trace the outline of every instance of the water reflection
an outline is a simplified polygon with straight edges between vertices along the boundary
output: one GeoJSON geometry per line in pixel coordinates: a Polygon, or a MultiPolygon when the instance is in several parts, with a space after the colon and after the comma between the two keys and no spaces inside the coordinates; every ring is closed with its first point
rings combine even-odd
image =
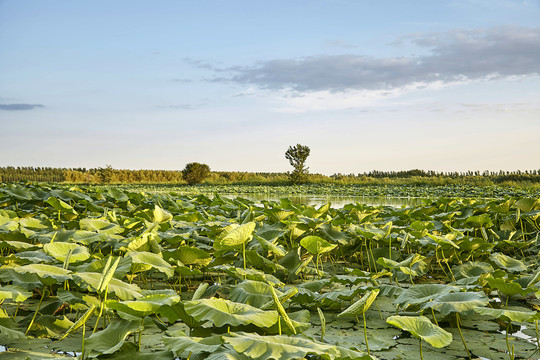
{"type": "Polygon", "coordinates": [[[302,195],[304,196],[292,195],[287,196],[283,195],[255,194],[249,193],[251,194],[219,194],[223,197],[233,199],[239,197],[253,201],[260,202],[264,200],[269,201],[278,201],[283,198],[287,198],[296,204],[303,204],[315,206],[323,205],[330,202],[334,208],[342,208],[345,204],[357,203],[375,206],[383,205],[397,207],[417,205],[422,205],[422,198],[385,197],[374,197],[352,196],[348,197],[338,196],[330,196],[302,195]]]}

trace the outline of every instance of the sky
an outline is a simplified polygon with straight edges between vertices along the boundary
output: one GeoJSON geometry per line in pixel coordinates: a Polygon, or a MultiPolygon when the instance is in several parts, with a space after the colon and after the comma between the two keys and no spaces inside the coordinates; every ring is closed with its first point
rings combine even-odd
{"type": "Polygon", "coordinates": [[[189,162],[207,163],[214,171],[286,172],[292,169],[284,155],[289,146],[303,144],[312,150],[307,162],[310,172],[328,175],[416,169],[443,171],[540,169],[540,0],[390,0],[368,1],[344,0],[228,0],[175,1],[107,0],[78,1],[62,0],[0,0],[0,166],[101,167],[108,165],[120,169],[181,169],[189,162]]]}

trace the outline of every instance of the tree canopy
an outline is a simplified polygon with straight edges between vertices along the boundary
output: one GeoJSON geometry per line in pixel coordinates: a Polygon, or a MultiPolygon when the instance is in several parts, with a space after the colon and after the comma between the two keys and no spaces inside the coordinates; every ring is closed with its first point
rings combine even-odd
{"type": "Polygon", "coordinates": [[[293,184],[301,183],[306,181],[309,168],[308,169],[305,165],[307,158],[310,154],[310,149],[308,146],[304,146],[298,143],[297,145],[289,147],[285,154],[285,157],[294,168],[293,172],[289,174],[289,178],[293,184]]]}

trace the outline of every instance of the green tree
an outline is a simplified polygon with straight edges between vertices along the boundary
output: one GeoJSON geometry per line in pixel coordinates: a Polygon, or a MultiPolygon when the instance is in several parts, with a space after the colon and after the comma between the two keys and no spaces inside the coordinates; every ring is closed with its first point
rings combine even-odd
{"type": "Polygon", "coordinates": [[[210,169],[208,165],[194,162],[188,163],[182,171],[183,179],[191,185],[200,183],[206,178],[210,175],[210,169]]]}
{"type": "Polygon", "coordinates": [[[306,160],[310,153],[309,147],[298,144],[295,146],[290,146],[286,152],[285,157],[294,168],[293,172],[289,174],[290,181],[294,184],[298,184],[306,181],[309,168],[305,167],[306,160]]]}
{"type": "Polygon", "coordinates": [[[104,168],[98,168],[97,173],[99,179],[101,183],[110,183],[113,181],[114,171],[115,171],[111,165],[106,165],[106,167],[104,168]]]}

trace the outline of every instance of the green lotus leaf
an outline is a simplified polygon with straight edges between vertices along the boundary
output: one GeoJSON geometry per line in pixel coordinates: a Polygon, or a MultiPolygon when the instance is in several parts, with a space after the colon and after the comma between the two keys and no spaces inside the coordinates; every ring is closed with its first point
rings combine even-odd
{"type": "Polygon", "coordinates": [[[226,236],[221,240],[219,244],[223,246],[227,246],[232,247],[240,245],[244,243],[253,236],[252,234],[256,226],[255,222],[250,222],[239,226],[233,229],[232,231],[228,232],[226,236]]]}
{"type": "Polygon", "coordinates": [[[171,306],[163,306],[158,309],[159,316],[163,316],[168,319],[170,323],[173,323],[180,319],[191,329],[197,327],[201,325],[201,323],[197,321],[190,315],[185,311],[184,305],[181,301],[171,306]]]}
{"type": "Polygon", "coordinates": [[[299,337],[292,337],[280,335],[270,336],[263,336],[252,333],[238,332],[240,333],[232,333],[228,336],[223,336],[223,340],[226,344],[226,346],[242,354],[244,354],[254,359],[265,359],[284,360],[304,358],[309,354],[320,355],[324,355],[330,359],[340,358],[341,353],[336,347],[318,342],[313,341],[299,337]]]}
{"type": "Polygon", "coordinates": [[[452,241],[455,237],[453,234],[448,234],[444,236],[441,236],[432,234],[428,234],[426,235],[430,238],[441,247],[446,245],[451,246],[459,250],[459,246],[452,241]]]}
{"type": "Polygon", "coordinates": [[[153,222],[161,223],[169,221],[173,218],[172,214],[158,206],[156,204],[153,213],[153,222]]]}
{"type": "Polygon", "coordinates": [[[267,274],[259,270],[253,269],[243,269],[228,265],[220,265],[212,267],[212,269],[225,271],[228,275],[234,278],[239,279],[247,279],[257,281],[265,282],[274,284],[277,286],[281,286],[284,284],[278,279],[271,274],[267,274]]]}
{"type": "Polygon", "coordinates": [[[131,257],[132,261],[132,270],[134,273],[139,272],[146,271],[151,269],[155,269],[160,272],[164,273],[168,277],[172,277],[174,274],[174,268],[162,258],[160,254],[157,254],[148,252],[144,252],[129,252],[125,255],[131,257]]]}
{"type": "Polygon", "coordinates": [[[464,264],[457,266],[452,269],[456,279],[460,279],[473,277],[477,277],[485,273],[489,273],[493,272],[493,268],[490,264],[483,262],[469,262],[464,264]]]}
{"type": "Polygon", "coordinates": [[[38,230],[51,229],[52,225],[50,221],[45,219],[32,218],[28,217],[30,218],[23,218],[19,220],[21,226],[25,227],[26,228],[34,230],[38,230]]]}
{"type": "MultiPolygon", "coordinates": [[[[229,297],[231,301],[247,304],[259,308],[263,305],[272,300],[271,286],[266,283],[258,281],[246,280],[241,283],[233,287],[230,292],[229,297]]],[[[278,296],[282,295],[282,292],[276,291],[278,296]]]]}
{"type": "Polygon", "coordinates": [[[505,269],[511,272],[523,272],[527,270],[528,266],[521,261],[508,256],[501,253],[493,253],[489,255],[489,259],[502,269],[505,269]]]}
{"type": "Polygon", "coordinates": [[[54,337],[58,337],[75,324],[66,317],[67,316],[58,317],[50,315],[42,315],[36,319],[31,329],[33,330],[38,329],[46,332],[48,336],[54,337]]]}
{"type": "MultiPolygon", "coordinates": [[[[6,240],[8,241],[0,241],[0,249],[9,248],[7,249],[15,250],[16,252],[27,251],[31,251],[40,248],[36,245],[20,241],[12,241],[6,240]]],[[[8,230],[11,231],[13,230],[8,230]]]]}
{"type": "Polygon", "coordinates": [[[72,243],[60,242],[54,242],[52,243],[48,243],[43,246],[45,253],[53,257],[57,260],[61,262],[65,261],[68,253],[70,252],[69,263],[73,263],[80,262],[87,260],[90,256],[88,249],[84,246],[72,243]]]}
{"type": "Polygon", "coordinates": [[[508,322],[512,321],[521,322],[529,322],[534,320],[538,312],[530,311],[523,311],[503,309],[498,309],[483,307],[478,307],[474,309],[478,314],[490,316],[496,318],[500,318],[508,322]]]}
{"type": "Polygon", "coordinates": [[[38,250],[30,251],[24,251],[14,254],[14,257],[34,263],[53,263],[54,259],[52,257],[47,255],[42,249],[36,249],[38,250]]]}
{"type": "Polygon", "coordinates": [[[459,288],[453,286],[442,284],[420,284],[409,288],[403,291],[393,303],[403,309],[406,309],[410,305],[418,305],[423,304],[432,300],[439,296],[453,292],[459,291],[459,288]]]}
{"type": "Polygon", "coordinates": [[[119,202],[125,202],[129,201],[129,198],[125,193],[118,189],[114,188],[110,188],[106,190],[109,196],[110,196],[115,200],[119,202]]]}
{"type": "Polygon", "coordinates": [[[89,245],[96,242],[106,242],[109,238],[108,233],[97,233],[93,231],[83,230],[77,230],[70,234],[69,238],[72,242],[81,244],[85,245],[89,245]]]}
{"type": "Polygon", "coordinates": [[[50,205],[56,210],[62,213],[75,216],[78,215],[77,211],[70,205],[63,201],[54,197],[49,197],[46,202],[50,205]]]}
{"type": "Polygon", "coordinates": [[[449,345],[452,341],[452,334],[434,324],[427,318],[423,316],[404,316],[397,315],[387,318],[386,322],[410,333],[415,337],[424,340],[434,347],[441,348],[449,345]]]}
{"type": "Polygon", "coordinates": [[[523,212],[529,212],[534,209],[538,207],[539,207],[540,201],[537,199],[528,198],[524,198],[519,200],[515,203],[515,206],[523,212]]]}
{"type": "Polygon", "coordinates": [[[176,356],[183,357],[187,357],[191,354],[194,355],[202,353],[209,353],[211,354],[217,351],[221,346],[221,336],[213,336],[205,338],[195,337],[180,336],[178,337],[162,337],[166,348],[173,352],[176,356]]]}
{"type": "Polygon", "coordinates": [[[120,349],[111,354],[106,355],[106,354],[96,357],[100,360],[169,360],[174,359],[174,355],[169,351],[165,350],[159,351],[139,351],[138,346],[131,342],[124,342],[120,349]]]}
{"type": "Polygon", "coordinates": [[[107,220],[101,219],[96,219],[86,218],[79,221],[79,225],[81,230],[93,231],[99,233],[111,235],[123,233],[124,228],[117,224],[112,223],[107,220]]]}
{"type": "Polygon", "coordinates": [[[486,306],[489,302],[489,298],[484,293],[476,292],[454,292],[452,293],[444,294],[439,296],[422,306],[422,309],[431,308],[439,311],[442,315],[447,315],[453,312],[458,312],[460,313],[471,310],[479,306],[486,306]]]}
{"type": "Polygon", "coordinates": [[[534,287],[528,287],[524,289],[522,287],[519,283],[508,280],[510,279],[496,278],[490,276],[486,278],[489,285],[492,289],[496,289],[505,295],[510,297],[517,295],[525,296],[530,293],[535,292],[537,289],[534,287]]]}
{"type": "Polygon", "coordinates": [[[15,302],[22,302],[32,296],[32,293],[18,286],[12,285],[6,285],[4,286],[0,286],[0,300],[6,299],[10,299],[15,302]]]}
{"type": "Polygon", "coordinates": [[[179,302],[181,298],[177,295],[163,294],[152,294],[130,301],[120,301],[111,300],[107,301],[107,307],[134,316],[142,318],[158,311],[159,308],[163,306],[171,306],[179,302]]]}
{"type": "Polygon", "coordinates": [[[471,226],[479,228],[481,227],[488,228],[494,225],[493,224],[493,223],[489,216],[485,214],[480,215],[476,216],[471,216],[466,219],[465,223],[468,224],[473,225],[471,226]]]}
{"type": "Polygon", "coordinates": [[[164,252],[163,253],[164,258],[172,258],[179,261],[185,265],[193,265],[206,266],[211,262],[212,258],[211,254],[204,250],[195,247],[185,246],[179,246],[178,248],[172,251],[164,252]]]}
{"type": "MultiPolygon", "coordinates": [[[[129,284],[115,278],[112,278],[107,286],[108,286],[108,291],[114,293],[119,299],[124,300],[129,300],[141,297],[141,289],[137,285],[133,284],[129,284]]],[[[73,275],[82,282],[88,284],[94,291],[98,291],[99,284],[103,274],[98,273],[88,272],[80,272],[73,275]]]]}
{"type": "Polygon", "coordinates": [[[313,255],[317,255],[331,251],[338,246],[334,244],[331,244],[327,241],[317,236],[306,236],[300,240],[300,245],[306,249],[309,253],[313,255]]]}
{"type": "Polygon", "coordinates": [[[233,350],[222,347],[222,348],[205,358],[207,360],[253,360],[252,358],[243,354],[241,354],[233,350]]]}
{"type": "Polygon", "coordinates": [[[5,317],[6,318],[0,317],[0,337],[17,340],[25,339],[26,337],[24,333],[19,330],[17,324],[13,318],[5,317]]]}
{"type": "Polygon", "coordinates": [[[361,299],[360,299],[354,303],[349,307],[336,316],[355,316],[363,314],[367,311],[375,300],[380,291],[379,289],[375,289],[365,294],[361,299]]]}
{"type": "Polygon", "coordinates": [[[16,272],[24,274],[29,273],[37,275],[40,281],[45,285],[51,285],[58,282],[62,282],[71,279],[71,271],[58,267],[52,265],[42,264],[29,264],[12,269],[16,272]]]}
{"type": "Polygon", "coordinates": [[[85,349],[89,354],[93,352],[99,354],[110,354],[120,349],[124,343],[127,336],[140,329],[140,321],[136,321],[114,320],[104,330],[94,333],[85,340],[85,349]]]}
{"type": "Polygon", "coordinates": [[[3,222],[5,221],[0,222],[0,231],[5,232],[11,232],[15,231],[19,229],[19,224],[17,221],[13,221],[5,218],[2,218],[8,221],[3,222]]]}
{"type": "Polygon", "coordinates": [[[209,321],[216,326],[219,327],[226,325],[235,326],[252,324],[259,327],[270,327],[278,321],[278,315],[276,311],[263,311],[250,305],[238,303],[223,299],[211,298],[184,302],[185,311],[197,321],[209,321]]]}

